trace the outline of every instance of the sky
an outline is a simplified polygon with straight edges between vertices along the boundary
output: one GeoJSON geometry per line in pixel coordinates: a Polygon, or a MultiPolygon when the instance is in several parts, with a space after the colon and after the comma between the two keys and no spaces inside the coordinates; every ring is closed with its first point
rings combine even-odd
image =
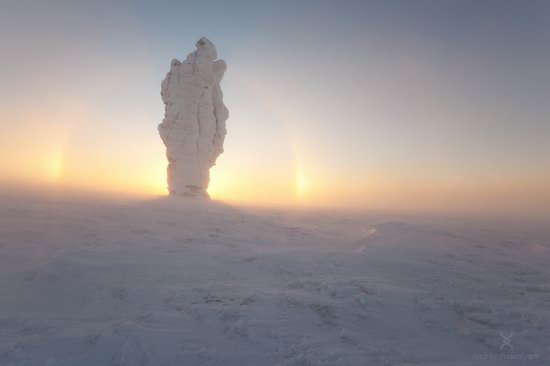
{"type": "Polygon", "coordinates": [[[209,37],[228,66],[221,88],[230,114],[224,152],[211,172],[210,195],[215,199],[253,204],[388,209],[486,210],[546,211],[550,202],[550,0],[471,0],[289,1],[137,1],[0,0],[0,184],[19,185],[27,184],[153,195],[166,195],[166,154],[156,128],[165,113],[159,88],[173,58],[184,59],[200,36],[209,37]]]}

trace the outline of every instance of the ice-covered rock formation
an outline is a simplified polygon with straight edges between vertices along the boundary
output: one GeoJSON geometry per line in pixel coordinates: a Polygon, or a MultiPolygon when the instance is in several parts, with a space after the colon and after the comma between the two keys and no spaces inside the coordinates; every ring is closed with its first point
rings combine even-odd
{"type": "Polygon", "coordinates": [[[217,52],[215,46],[207,39],[203,37],[196,42],[197,49],[188,55],[185,61],[181,62],[176,59],[172,60],[170,70],[161,85],[161,95],[165,105],[165,116],[158,128],[161,137],[166,147],[166,154],[169,162],[167,172],[168,189],[171,195],[208,197],[209,171],[223,151],[223,144],[226,133],[226,121],[228,117],[228,111],[223,102],[223,96],[220,86],[220,82],[226,70],[226,63],[222,60],[217,60],[217,52]]]}

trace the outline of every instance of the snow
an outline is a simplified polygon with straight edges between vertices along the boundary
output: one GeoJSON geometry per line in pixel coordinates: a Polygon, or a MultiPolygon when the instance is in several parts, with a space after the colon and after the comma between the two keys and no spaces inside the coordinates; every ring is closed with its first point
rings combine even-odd
{"type": "Polygon", "coordinates": [[[176,59],[172,60],[170,70],[161,84],[161,94],[165,107],[165,116],[162,122],[158,127],[160,135],[166,147],[166,153],[169,163],[167,171],[169,192],[173,195],[185,196],[208,197],[207,190],[209,182],[209,170],[223,151],[223,145],[226,132],[226,121],[228,117],[228,111],[223,102],[223,95],[220,84],[227,67],[223,60],[216,60],[217,54],[215,46],[207,39],[203,37],[196,42],[196,50],[190,53],[185,61],[181,62],[176,59]]]}
{"type": "Polygon", "coordinates": [[[550,268],[550,231],[544,223],[363,212],[242,208],[214,202],[169,198],[142,200],[65,197],[61,195],[7,196],[0,196],[0,365],[390,365],[548,365],[550,349],[550,268]]]}

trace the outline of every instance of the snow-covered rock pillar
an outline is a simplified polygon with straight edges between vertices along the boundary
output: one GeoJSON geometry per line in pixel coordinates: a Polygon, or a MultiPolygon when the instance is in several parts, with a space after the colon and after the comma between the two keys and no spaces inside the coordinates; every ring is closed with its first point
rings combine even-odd
{"type": "Polygon", "coordinates": [[[161,95],[165,105],[165,116],[158,128],[161,137],[166,147],[166,154],[168,161],[167,176],[168,188],[170,195],[208,197],[209,171],[223,151],[223,144],[226,133],[226,121],[228,117],[228,111],[223,102],[223,95],[219,84],[227,67],[223,60],[217,60],[217,52],[213,44],[207,39],[203,37],[195,43],[197,49],[188,55],[186,60],[182,62],[176,59],[172,60],[170,70],[161,85],[161,95]]]}

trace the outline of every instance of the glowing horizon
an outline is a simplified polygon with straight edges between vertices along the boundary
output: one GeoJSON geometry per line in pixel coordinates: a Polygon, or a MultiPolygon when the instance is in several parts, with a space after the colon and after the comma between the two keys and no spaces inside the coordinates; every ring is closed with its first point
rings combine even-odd
{"type": "Polygon", "coordinates": [[[545,62],[550,61],[550,48],[545,41],[550,33],[550,9],[543,1],[504,8],[496,0],[487,8],[472,3],[428,1],[414,5],[402,0],[395,4],[352,2],[340,5],[327,1],[305,4],[246,2],[237,6],[186,4],[185,12],[169,11],[166,7],[126,1],[101,3],[65,2],[62,11],[37,1],[35,14],[28,14],[22,5],[10,4],[0,16],[4,44],[0,108],[0,184],[39,184],[142,195],[166,195],[166,157],[156,128],[164,115],[159,86],[172,58],[183,59],[199,36],[209,36],[229,66],[222,87],[230,113],[225,149],[211,173],[210,195],[214,199],[262,205],[314,206],[407,209],[510,209],[541,210],[550,203],[550,132],[548,100],[550,84],[545,62]],[[78,32],[73,32],[73,19],[79,19],[78,32]],[[206,22],[205,13],[217,21],[206,22]]]}

